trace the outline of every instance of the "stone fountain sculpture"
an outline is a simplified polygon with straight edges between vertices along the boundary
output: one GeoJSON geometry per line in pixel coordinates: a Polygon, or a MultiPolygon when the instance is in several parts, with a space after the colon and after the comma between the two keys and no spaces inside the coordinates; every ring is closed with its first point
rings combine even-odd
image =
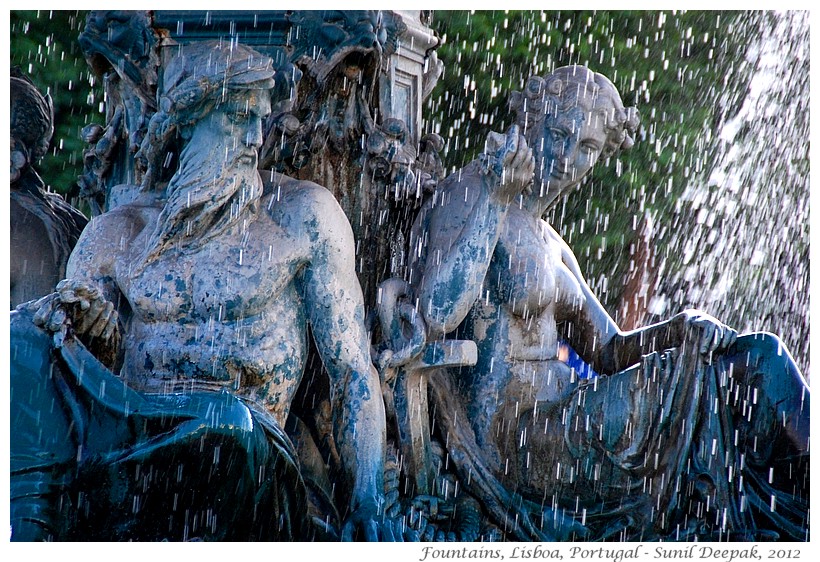
{"type": "MultiPolygon", "coordinates": [[[[143,161],[134,156],[148,130],[148,121],[157,110],[156,89],[161,68],[180,46],[210,39],[244,43],[273,59],[275,68],[271,115],[266,124],[264,145],[260,148],[259,167],[325,185],[333,194],[349,219],[356,239],[356,271],[363,290],[369,322],[374,316],[378,285],[386,276],[399,274],[406,265],[406,239],[416,207],[444,173],[437,151],[444,145],[438,134],[421,135],[421,101],[430,93],[443,67],[434,54],[439,41],[425,24],[429,15],[423,12],[356,11],[299,11],[254,13],[238,11],[197,12],[183,11],[128,12],[98,12],[91,14],[79,40],[88,62],[103,84],[108,101],[105,126],[91,125],[84,131],[89,142],[81,184],[91,207],[106,211],[130,200],[135,191],[121,187],[140,183],[146,171],[143,161]]],[[[328,431],[331,423],[330,384],[314,349],[310,351],[304,388],[295,398],[295,416],[303,420],[326,461],[330,473],[338,472],[338,453],[328,431]]]]}
{"type": "MultiPolygon", "coordinates": [[[[575,187],[599,160],[631,146],[638,119],[634,108],[625,108],[610,80],[581,66],[569,66],[529,80],[526,91],[510,100],[519,120],[505,136],[491,133],[483,156],[445,180],[419,212],[410,240],[409,287],[385,306],[397,310],[408,296],[420,318],[404,324],[412,342],[429,341],[444,345],[451,337],[476,342],[476,364],[427,374],[437,434],[463,495],[472,496],[503,535],[518,540],[733,540],[804,539],[808,516],[810,389],[779,338],[766,332],[741,335],[704,313],[689,309],[664,322],[627,332],[620,330],[590,290],[570,248],[542,217],[560,195],[575,187]],[[566,342],[601,375],[584,380],[558,357],[559,343],[566,342]]],[[[430,471],[430,454],[420,446],[416,465],[430,471]]],[[[392,353],[413,352],[407,343],[392,353]]]]}
{"type": "Polygon", "coordinates": [[[72,254],[64,280],[53,294],[23,306],[12,314],[12,343],[27,348],[14,359],[14,421],[31,431],[16,435],[12,444],[12,521],[19,538],[215,539],[232,540],[310,539],[306,495],[292,445],[284,433],[290,406],[305,369],[308,323],[341,407],[334,414],[334,435],[350,496],[344,533],[377,540],[383,496],[384,416],[377,374],[370,361],[361,291],[353,269],[353,236],[348,221],[329,191],[313,183],[256,171],[274,73],[271,59],[241,45],[200,41],[186,47],[164,68],[159,111],[152,116],[140,156],[146,160],[144,179],[132,199],[93,219],[72,254]],[[31,486],[47,489],[72,478],[57,495],[32,493],[31,486]],[[167,154],[174,154],[178,165],[171,178],[164,175],[167,154]],[[42,428],[70,438],[58,445],[42,435],[42,428]],[[66,406],[46,411],[39,407],[42,400],[66,406]],[[49,333],[53,333],[55,360],[49,361],[49,333]],[[46,465],[33,460],[51,456],[46,465]],[[206,463],[197,451],[208,451],[206,463]]]}
{"type": "Polygon", "coordinates": [[[178,46],[209,39],[241,42],[272,58],[276,69],[272,113],[266,124],[265,142],[260,151],[260,169],[274,169],[292,177],[314,181],[330,189],[350,220],[359,246],[370,250],[357,252],[359,277],[368,303],[375,301],[376,287],[386,275],[380,270],[389,263],[388,275],[398,272],[406,263],[406,232],[413,220],[409,213],[444,172],[437,154],[444,144],[437,134],[422,135],[421,107],[444,68],[434,53],[439,41],[425,24],[429,16],[422,12],[297,10],[284,12],[268,11],[263,16],[243,11],[194,12],[186,11],[128,12],[94,12],[78,40],[92,69],[102,80],[107,100],[105,126],[89,126],[84,133],[89,144],[81,184],[85,194],[102,212],[128,200],[128,194],[111,193],[112,186],[139,183],[145,170],[134,156],[147,132],[148,122],[155,111],[158,73],[178,46]]]}
{"type": "Polygon", "coordinates": [[[33,166],[47,152],[53,129],[53,111],[50,97],[41,95],[28,78],[16,69],[12,70],[10,92],[11,109],[10,114],[11,142],[10,271],[11,307],[48,294],[65,275],[65,267],[70,253],[87,221],[86,217],[56,194],[46,191],[44,182],[33,166]]]}
{"type": "Polygon", "coordinates": [[[639,120],[607,79],[580,66],[531,79],[510,101],[519,121],[505,135],[491,134],[482,157],[444,180],[440,136],[422,134],[421,104],[443,70],[425,12],[157,12],[92,12],[79,42],[107,92],[106,123],[83,130],[88,146],[79,183],[95,217],[82,239],[56,292],[12,312],[12,397],[12,424],[20,429],[12,443],[12,539],[196,540],[653,540],[805,538],[808,504],[808,387],[781,342],[771,334],[742,335],[699,311],[686,311],[663,323],[628,332],[621,331],[590,291],[570,249],[541,217],[558,196],[575,187],[598,161],[630,146],[639,120]],[[569,345],[601,375],[585,380],[558,358],[558,345],[569,345]]]}

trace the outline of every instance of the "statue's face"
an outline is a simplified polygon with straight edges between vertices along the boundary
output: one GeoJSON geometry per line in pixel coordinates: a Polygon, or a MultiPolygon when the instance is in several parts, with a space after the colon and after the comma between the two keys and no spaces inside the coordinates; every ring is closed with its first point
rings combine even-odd
{"type": "Polygon", "coordinates": [[[583,106],[560,110],[557,115],[549,114],[544,117],[542,137],[532,147],[536,162],[536,178],[545,184],[549,183],[549,191],[553,193],[560,192],[576,184],[589,172],[600,156],[607,140],[605,130],[605,116],[599,111],[591,111],[583,106]]]}
{"type": "Polygon", "coordinates": [[[257,167],[258,151],[263,141],[263,129],[264,121],[271,111],[270,94],[269,90],[250,90],[231,95],[227,100],[218,104],[207,116],[192,127],[191,132],[190,143],[203,143],[202,147],[219,146],[225,153],[226,165],[232,164],[253,169],[257,167]],[[233,156],[227,161],[229,155],[233,156]]]}

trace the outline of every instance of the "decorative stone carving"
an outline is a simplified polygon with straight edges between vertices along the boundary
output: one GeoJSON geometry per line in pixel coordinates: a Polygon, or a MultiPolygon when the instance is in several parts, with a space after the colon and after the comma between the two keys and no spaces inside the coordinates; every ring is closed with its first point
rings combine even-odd
{"type": "Polygon", "coordinates": [[[351,222],[359,248],[368,247],[372,251],[358,253],[357,269],[368,305],[375,300],[376,287],[383,278],[381,263],[392,263],[390,273],[399,273],[406,264],[406,235],[423,193],[432,189],[441,174],[435,163],[443,143],[421,133],[421,105],[444,69],[434,52],[440,42],[426,25],[426,13],[409,11],[270,11],[258,14],[233,10],[205,12],[163,10],[144,12],[111,11],[91,13],[80,43],[94,72],[104,80],[107,102],[106,126],[90,125],[83,133],[88,144],[80,186],[94,214],[131,200],[133,193],[111,192],[111,187],[141,183],[145,165],[136,155],[156,106],[157,73],[179,46],[208,39],[244,43],[271,57],[277,70],[271,117],[266,125],[265,142],[260,151],[260,169],[273,170],[328,186],[351,222]]]}
{"type": "Polygon", "coordinates": [[[289,113],[272,118],[260,161],[261,168],[273,168],[299,178],[312,180],[329,187],[351,221],[359,247],[370,249],[358,253],[358,269],[367,303],[374,302],[377,284],[383,279],[381,264],[391,263],[391,273],[397,273],[404,264],[405,235],[410,225],[409,212],[418,206],[424,189],[430,189],[441,174],[430,164],[438,157],[430,154],[444,145],[420,139],[422,95],[428,95],[442,71],[442,65],[433,54],[439,40],[422,24],[418,13],[377,11],[323,11],[304,12],[296,11],[287,17],[293,25],[291,36],[298,36],[289,59],[301,71],[289,113]]]}
{"type": "Polygon", "coordinates": [[[86,26],[78,41],[92,71],[102,79],[106,102],[106,123],[104,127],[96,124],[88,125],[83,131],[83,140],[89,145],[83,156],[84,170],[78,181],[82,194],[95,216],[121,203],[110,192],[110,188],[119,184],[140,184],[143,171],[134,157],[146,134],[148,122],[156,110],[156,90],[160,63],[156,49],[160,36],[152,27],[151,12],[119,11],[100,11],[89,14],[86,26]]]}
{"type": "MultiPolygon", "coordinates": [[[[606,78],[577,65],[531,80],[510,101],[518,122],[505,135],[491,134],[481,157],[444,180],[441,136],[422,133],[421,106],[443,70],[428,13],[407,11],[133,12],[93,12],[80,39],[89,63],[105,84],[106,125],[88,125],[81,187],[96,215],[55,293],[12,312],[12,402],[11,507],[13,539],[142,540],[334,540],[350,538],[424,540],[801,540],[807,524],[809,391],[790,355],[772,334],[743,335],[698,311],[686,311],[663,323],[628,332],[615,325],[591,293],[570,249],[541,217],[558,196],[576,187],[597,161],[631,145],[638,120],[606,78]],[[569,346],[586,362],[579,371],[558,358],[569,346]],[[765,510],[770,495],[779,510],[765,510]]],[[[31,146],[12,135],[12,187],[25,176],[31,146]]]]}
{"type": "Polygon", "coordinates": [[[781,341],[773,334],[755,333],[738,337],[735,331],[700,311],[685,311],[664,322],[628,332],[621,331],[592,294],[569,247],[541,217],[558,196],[574,188],[600,158],[630,146],[638,118],[633,110],[624,108],[616,89],[605,77],[578,65],[528,80],[526,91],[510,100],[519,120],[505,136],[491,134],[482,157],[446,179],[422,208],[410,241],[410,282],[431,343],[445,336],[476,341],[476,365],[428,375],[436,428],[461,490],[479,501],[493,525],[507,538],[518,540],[562,540],[572,537],[593,540],[726,540],[803,539],[808,517],[809,388],[781,341]],[[585,381],[557,357],[560,342],[566,342],[601,375],[585,381]],[[770,501],[782,507],[771,511],[770,501]]]}
{"type": "Polygon", "coordinates": [[[44,183],[34,168],[35,162],[46,153],[53,131],[53,110],[50,97],[41,95],[29,79],[17,69],[12,69],[10,91],[11,172],[10,177],[10,301],[11,309],[22,303],[49,293],[64,275],[69,255],[87,221],[83,215],[57,195],[46,191],[44,183]]]}
{"type": "MultiPolygon", "coordinates": [[[[20,349],[11,367],[16,404],[11,417],[24,429],[12,441],[12,538],[179,540],[271,540],[331,537],[376,539],[393,533],[383,516],[384,414],[376,371],[371,364],[361,291],[353,267],[353,236],[348,221],[329,191],[313,183],[256,171],[264,121],[271,109],[269,90],[275,85],[271,59],[240,44],[200,42],[182,47],[165,68],[155,113],[140,151],[148,164],[136,198],[94,218],[78,243],[56,292],[12,314],[13,343],[20,349]],[[344,527],[334,529],[324,516],[312,526],[297,455],[283,430],[306,364],[308,324],[329,377],[339,410],[333,413],[332,433],[343,471],[337,497],[345,498],[344,527]],[[53,333],[57,362],[49,364],[49,333],[53,333]],[[47,440],[61,430],[71,437],[65,444],[47,440]],[[178,164],[169,178],[164,167],[168,156],[178,164]],[[48,427],[46,438],[37,436],[40,427],[48,427]]],[[[303,463],[304,479],[321,484],[322,475],[303,463]]]]}
{"type": "Polygon", "coordinates": [[[401,279],[393,278],[382,283],[379,292],[379,319],[382,332],[386,344],[380,353],[378,361],[385,388],[385,400],[394,422],[404,472],[411,485],[407,493],[408,497],[429,496],[434,493],[435,468],[431,454],[427,378],[431,370],[451,366],[470,366],[476,363],[476,347],[474,341],[438,341],[426,342],[426,328],[423,320],[413,304],[413,293],[409,285],[401,279]]]}

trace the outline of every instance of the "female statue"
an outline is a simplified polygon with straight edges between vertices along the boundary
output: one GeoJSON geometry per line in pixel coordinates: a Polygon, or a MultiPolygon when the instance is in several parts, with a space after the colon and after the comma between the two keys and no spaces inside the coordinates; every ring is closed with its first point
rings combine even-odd
{"type": "Polygon", "coordinates": [[[575,188],[597,163],[630,146],[639,121],[635,109],[625,108],[614,85],[605,77],[582,66],[568,66],[529,80],[526,91],[512,98],[519,119],[505,137],[491,133],[484,155],[444,181],[419,215],[412,233],[410,279],[431,341],[448,334],[477,342],[478,364],[430,378],[438,426],[461,481],[469,492],[479,498],[500,527],[519,540],[565,539],[573,533],[588,539],[651,540],[779,538],[805,541],[808,507],[809,389],[785,346],[771,333],[741,335],[705,313],[687,309],[664,322],[624,333],[588,287],[571,249],[542,217],[559,196],[575,188]],[[581,381],[558,357],[559,341],[565,341],[601,376],[581,381]]]}

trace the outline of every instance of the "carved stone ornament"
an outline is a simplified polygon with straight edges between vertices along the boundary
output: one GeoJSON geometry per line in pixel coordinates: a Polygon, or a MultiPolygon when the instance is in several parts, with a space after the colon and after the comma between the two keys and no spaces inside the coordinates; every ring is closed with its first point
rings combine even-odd
{"type": "MultiPolygon", "coordinates": [[[[10,512],[11,540],[194,541],[803,541],[809,535],[809,385],[781,339],[768,332],[742,333],[700,310],[689,309],[649,326],[620,326],[598,300],[570,246],[544,217],[599,166],[639,139],[640,117],[606,76],[578,64],[530,77],[508,100],[514,119],[507,131],[489,133],[480,156],[445,178],[442,137],[427,131],[421,108],[444,70],[429,12],[380,10],[192,11],[91,11],[78,42],[105,91],[105,122],[85,126],[81,193],[94,218],[89,222],[48,192],[33,166],[48,148],[53,118],[51,101],[16,70],[11,77],[12,248],[10,512]]],[[[651,223],[634,255],[650,260],[651,223]]],[[[629,288],[646,285],[634,275],[629,288]]]]}

